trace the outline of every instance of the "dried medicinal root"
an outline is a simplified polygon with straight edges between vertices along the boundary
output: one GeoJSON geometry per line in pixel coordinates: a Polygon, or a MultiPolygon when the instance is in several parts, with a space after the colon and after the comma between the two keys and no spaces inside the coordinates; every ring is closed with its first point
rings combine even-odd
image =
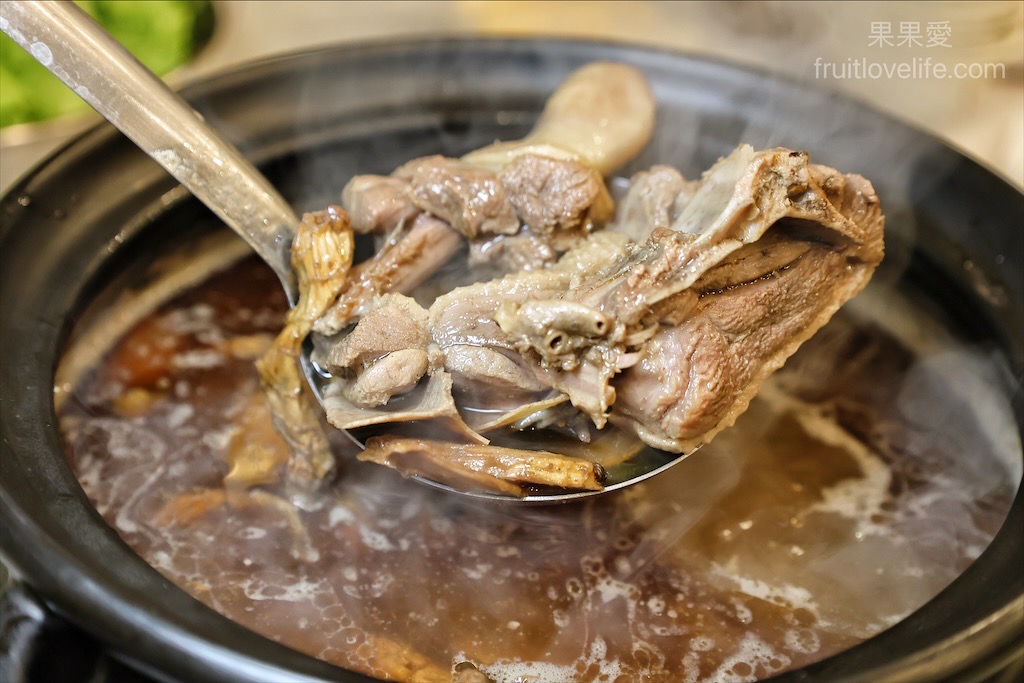
{"type": "Polygon", "coordinates": [[[287,463],[289,456],[288,446],[273,426],[272,416],[265,395],[256,392],[246,404],[228,444],[227,455],[229,470],[223,481],[225,489],[243,490],[255,486],[274,483],[280,479],[280,468],[287,463]]]}
{"type": "Polygon", "coordinates": [[[548,486],[572,490],[601,490],[605,472],[599,464],[543,451],[531,451],[487,445],[467,444],[392,436],[370,438],[359,459],[393,467],[406,475],[421,475],[452,486],[523,496],[526,492],[522,485],[548,486]]]}
{"type": "Polygon", "coordinates": [[[240,416],[240,420],[229,441],[226,455],[230,469],[224,480],[224,488],[206,489],[176,496],[170,500],[157,512],[152,521],[162,527],[182,527],[193,526],[203,517],[219,509],[235,509],[242,510],[256,507],[274,511],[285,519],[292,538],[291,555],[302,562],[315,562],[319,556],[309,539],[309,535],[293,504],[278,496],[252,487],[278,482],[281,467],[287,463],[289,456],[288,445],[272,427],[271,416],[265,396],[256,392],[245,405],[240,416]]]}
{"type": "Polygon", "coordinates": [[[405,644],[384,637],[371,635],[356,650],[356,656],[365,657],[367,667],[375,676],[387,680],[406,681],[410,683],[450,683],[452,675],[450,671],[438,665],[433,659],[405,644]]]}
{"type": "Polygon", "coordinates": [[[306,382],[299,363],[303,342],[317,320],[335,300],[345,284],[352,263],[353,239],[347,215],[341,208],[332,206],[323,211],[305,214],[295,237],[292,249],[292,262],[299,284],[300,297],[296,306],[289,311],[285,326],[269,349],[257,363],[262,385],[268,399],[276,428],[289,444],[291,454],[288,466],[288,480],[293,483],[308,485],[320,481],[333,467],[333,459],[316,407],[306,391],[306,382]]]}

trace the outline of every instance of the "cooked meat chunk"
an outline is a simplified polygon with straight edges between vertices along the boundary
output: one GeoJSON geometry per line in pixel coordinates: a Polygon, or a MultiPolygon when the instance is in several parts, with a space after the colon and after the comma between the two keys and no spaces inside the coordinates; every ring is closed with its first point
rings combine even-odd
{"type": "Polygon", "coordinates": [[[653,229],[671,227],[699,185],[698,182],[685,180],[677,170],[667,166],[653,166],[650,170],[637,173],[631,178],[628,192],[618,205],[614,221],[608,228],[623,233],[638,243],[644,241],[653,229]]]}
{"type": "Polygon", "coordinates": [[[614,207],[601,176],[592,168],[577,161],[553,158],[529,154],[515,158],[500,172],[500,179],[504,190],[521,221],[526,224],[533,235],[546,239],[556,251],[563,252],[578,242],[580,238],[601,227],[611,218],[614,207]]]}
{"type": "Polygon", "coordinates": [[[584,304],[561,298],[533,299],[523,302],[503,302],[494,314],[494,318],[505,333],[530,340],[530,346],[536,348],[542,356],[554,359],[593,339],[604,337],[611,328],[611,322],[604,314],[584,304]]]}
{"type": "Polygon", "coordinates": [[[345,396],[355,405],[363,407],[376,407],[387,403],[393,396],[406,393],[416,386],[429,367],[427,348],[430,337],[426,328],[427,312],[410,298],[399,294],[390,294],[373,299],[368,310],[351,332],[345,335],[328,353],[326,365],[331,372],[339,376],[345,396]]]}
{"type": "Polygon", "coordinates": [[[397,227],[415,218],[419,211],[413,203],[410,194],[408,181],[399,178],[373,175],[360,175],[352,178],[342,191],[342,204],[349,214],[353,231],[359,234],[387,234],[397,227]]]}
{"type": "Polygon", "coordinates": [[[473,445],[391,436],[369,438],[364,452],[358,456],[360,460],[375,462],[393,467],[408,476],[413,474],[427,476],[439,482],[482,490],[525,495],[521,485],[527,484],[556,487],[573,490],[601,490],[601,481],[605,475],[602,467],[594,462],[541,451],[530,451],[486,445],[473,445]]]}
{"type": "MultiPolygon", "coordinates": [[[[796,238],[792,233],[791,226],[784,219],[755,244],[742,247],[728,256],[720,263],[708,271],[688,290],[702,298],[760,280],[774,277],[784,272],[796,263],[798,259],[816,247],[812,241],[796,238]]],[[[666,301],[671,304],[675,296],[666,301]]]]}
{"type": "Polygon", "coordinates": [[[410,293],[458,252],[462,243],[462,238],[443,221],[421,213],[406,231],[388,241],[374,257],[355,266],[352,270],[346,288],[336,302],[315,324],[314,331],[322,335],[330,336],[338,333],[360,314],[362,308],[377,295],[389,292],[410,293]]]}
{"type": "Polygon", "coordinates": [[[553,266],[540,271],[515,273],[500,279],[458,288],[437,299],[429,311],[429,327],[432,340],[443,352],[445,367],[455,375],[457,388],[474,397],[492,396],[516,404],[532,399],[536,392],[550,386],[552,381],[545,371],[523,357],[517,348],[514,339],[503,331],[496,319],[495,312],[503,305],[555,297],[569,289],[590,271],[598,269],[608,259],[623,251],[626,245],[626,237],[610,233],[596,233],[577,248],[567,253],[553,266]]]}
{"type": "Polygon", "coordinates": [[[803,242],[793,242],[780,233],[736,251],[729,260],[711,271],[694,285],[701,293],[694,311],[679,325],[664,327],[645,346],[643,359],[613,380],[617,393],[615,413],[632,421],[632,426],[645,441],[669,451],[690,451],[733,423],[764,380],[850,296],[849,283],[842,283],[847,266],[845,254],[803,242]]]}
{"type": "MultiPolygon", "coordinates": [[[[438,299],[430,309],[430,329],[432,340],[443,353],[445,367],[453,376],[456,388],[488,406],[496,399],[516,405],[526,397],[546,388],[536,377],[531,365],[517,354],[493,318],[494,311],[509,290],[515,290],[516,283],[501,280],[490,283],[491,287],[476,285],[458,289],[438,299]]],[[[544,273],[535,273],[531,283],[518,283],[521,289],[534,291],[548,283],[544,273]]],[[[509,276],[509,280],[521,280],[521,276],[509,276]]]]}
{"type": "Polygon", "coordinates": [[[526,226],[514,235],[498,235],[486,240],[477,240],[470,244],[469,265],[474,266],[488,265],[496,267],[503,272],[513,272],[537,270],[556,261],[558,254],[548,240],[535,235],[526,226]]]}
{"type": "MultiPolygon", "coordinates": [[[[871,225],[872,219],[863,214],[868,225],[861,225],[843,214],[830,200],[816,179],[818,175],[836,185],[846,182],[836,171],[809,165],[806,153],[777,149],[756,152],[744,144],[708,171],[670,230],[655,229],[649,239],[605,277],[595,279],[587,291],[578,292],[575,297],[607,313],[624,325],[637,325],[653,305],[688,288],[702,275],[736,249],[756,241],[777,222],[785,218],[803,221],[808,227],[817,226],[811,240],[829,242],[836,248],[847,249],[852,265],[865,264],[868,275],[882,257],[881,225],[871,225]]],[[[867,184],[864,192],[872,197],[877,211],[877,200],[867,184]]]]}
{"type": "Polygon", "coordinates": [[[411,161],[395,171],[393,176],[410,182],[410,196],[415,206],[445,221],[455,230],[470,240],[489,234],[515,234],[519,229],[520,223],[498,177],[492,171],[457,160],[438,156],[431,156],[411,161]]]}
{"type": "Polygon", "coordinates": [[[554,158],[533,154],[514,157],[501,171],[500,180],[523,226],[515,235],[498,235],[472,242],[470,248],[470,265],[487,264],[508,272],[539,269],[555,262],[560,254],[576,246],[592,232],[604,226],[613,212],[613,203],[601,177],[594,169],[571,159],[554,158]]]}
{"type": "Polygon", "coordinates": [[[455,386],[465,392],[474,392],[476,396],[472,401],[475,406],[491,408],[495,397],[502,403],[511,401],[517,404],[524,395],[547,390],[547,386],[536,378],[531,367],[517,353],[506,353],[499,349],[465,344],[452,344],[444,350],[444,366],[453,376],[455,386]]]}
{"type": "Polygon", "coordinates": [[[831,169],[809,165],[806,154],[778,149],[757,153],[744,145],[709,171],[669,229],[656,226],[643,244],[631,246],[604,267],[589,268],[568,287],[556,278],[545,289],[497,291],[493,319],[505,336],[499,338],[534,366],[537,378],[563,393],[600,428],[609,412],[654,446],[671,450],[689,450],[733,422],[762,382],[845,302],[863,287],[882,257],[882,217],[870,183],[857,176],[844,177],[831,169]]]}
{"type": "Polygon", "coordinates": [[[450,432],[461,439],[484,443],[488,441],[471,429],[461,418],[453,400],[451,375],[442,370],[434,370],[426,379],[400,398],[378,407],[365,407],[357,405],[347,396],[349,382],[338,379],[330,383],[324,391],[323,404],[328,421],[340,429],[356,429],[367,426],[405,422],[419,422],[428,420],[437,427],[450,432]]]}
{"type": "Polygon", "coordinates": [[[407,349],[417,349],[425,352],[430,339],[427,327],[427,312],[412,299],[400,294],[387,294],[371,300],[367,311],[350,333],[346,335],[330,352],[327,359],[328,369],[335,372],[367,366],[377,359],[390,353],[407,349]]]}
{"type": "Polygon", "coordinates": [[[404,349],[392,352],[376,360],[361,371],[353,382],[347,387],[346,395],[356,405],[366,407],[374,407],[386,404],[393,396],[403,394],[414,388],[428,369],[429,364],[427,351],[419,349],[404,349]]]}

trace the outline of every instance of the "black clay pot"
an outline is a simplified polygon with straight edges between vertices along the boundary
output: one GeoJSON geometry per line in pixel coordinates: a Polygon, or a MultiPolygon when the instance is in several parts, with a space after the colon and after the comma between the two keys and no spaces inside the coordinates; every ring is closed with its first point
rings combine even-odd
{"type": "MultiPolygon", "coordinates": [[[[941,313],[948,325],[1000,356],[1019,430],[1022,424],[1021,376],[1024,341],[1024,197],[1003,180],[943,144],[839,96],[757,72],[657,50],[578,42],[447,40],[332,49],[264,62],[189,88],[184,93],[208,119],[261,165],[298,209],[319,208],[331,201],[353,172],[383,172],[416,155],[439,152],[456,155],[497,138],[513,138],[528,129],[547,95],[571,69],[587,61],[610,58],[639,66],[651,79],[660,108],[656,138],[624,174],[654,163],[670,163],[692,177],[740,142],[806,149],[815,159],[871,178],[888,213],[888,259],[875,278],[906,290],[941,313]]],[[[279,646],[223,618],[170,583],[135,554],[91,507],[64,458],[53,406],[54,371],[70,329],[90,301],[139,255],[188,239],[184,226],[213,219],[153,162],[105,125],[76,140],[20,183],[1,203],[0,263],[2,472],[0,504],[4,556],[22,579],[56,612],[151,674],[170,680],[367,680],[279,646]]],[[[1018,492],[1006,523],[988,549],[947,589],[903,622],[858,646],[779,681],[981,680],[1022,655],[1024,614],[1024,505],[1018,492]]]]}

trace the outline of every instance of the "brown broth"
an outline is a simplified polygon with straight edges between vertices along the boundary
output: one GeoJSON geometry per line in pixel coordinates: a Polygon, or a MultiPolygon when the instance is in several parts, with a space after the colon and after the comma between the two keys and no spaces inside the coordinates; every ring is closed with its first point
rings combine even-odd
{"type": "MultiPolygon", "coordinates": [[[[208,606],[267,637],[349,669],[405,681],[447,680],[454,665],[472,661],[496,681],[746,681],[817,661],[884,630],[933,597],[981,553],[1006,515],[1019,475],[1008,471],[984,420],[958,409],[968,400],[922,401],[921,396],[956,395],[949,359],[917,357],[880,329],[841,313],[772,379],[739,422],[696,455],[648,483],[578,505],[521,509],[470,501],[425,488],[340,449],[339,477],[320,494],[281,506],[285,492],[267,485],[259,495],[222,492],[230,444],[285,454],[262,403],[252,357],[281,325],[285,302],[271,273],[249,260],[176,299],[131,331],[62,405],[60,422],[69,459],[90,499],[112,527],[149,563],[208,606]]],[[[975,356],[952,350],[956,363],[969,367],[975,356]]]]}

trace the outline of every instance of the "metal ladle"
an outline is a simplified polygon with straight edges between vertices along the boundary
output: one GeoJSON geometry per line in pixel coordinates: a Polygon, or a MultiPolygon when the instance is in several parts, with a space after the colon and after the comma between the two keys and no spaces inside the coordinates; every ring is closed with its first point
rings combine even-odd
{"type": "Polygon", "coordinates": [[[160,165],[247,242],[279,276],[291,302],[297,300],[296,280],[290,264],[290,246],[300,219],[267,179],[228,141],[206,124],[197,112],[133,56],[75,3],[26,0],[0,4],[0,29],[8,35],[160,165]]]}
{"type": "MultiPolygon", "coordinates": [[[[204,122],[201,116],[74,3],[23,0],[0,3],[0,28],[166,170],[245,241],[276,272],[292,305],[298,300],[297,282],[290,261],[290,247],[300,219],[273,186],[234,146],[204,122]]],[[[476,152],[480,164],[500,163],[516,144],[548,145],[548,139],[584,134],[580,145],[589,145],[594,166],[603,170],[619,165],[645,143],[653,123],[653,102],[649,113],[643,110],[647,105],[627,102],[616,105],[640,111],[602,123],[607,128],[603,145],[572,119],[572,93],[563,96],[571,116],[556,117],[519,143],[504,143],[476,152]]],[[[458,490],[421,477],[413,477],[435,487],[479,498],[533,504],[565,502],[618,489],[655,475],[686,456],[663,455],[630,462],[630,473],[602,490],[529,495],[524,498],[458,490]]],[[[308,358],[308,346],[301,363],[308,381],[319,399],[323,382],[308,358]]]]}

